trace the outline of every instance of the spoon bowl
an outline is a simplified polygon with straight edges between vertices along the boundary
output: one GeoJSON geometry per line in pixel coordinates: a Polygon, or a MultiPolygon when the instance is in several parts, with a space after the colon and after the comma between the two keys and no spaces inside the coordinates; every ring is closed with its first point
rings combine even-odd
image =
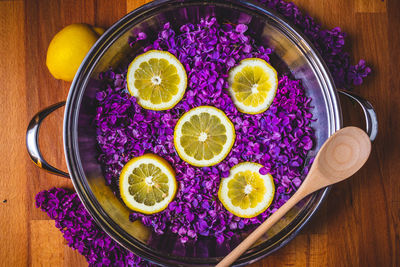
{"type": "Polygon", "coordinates": [[[334,133],[322,146],[315,159],[306,178],[297,192],[301,191],[305,196],[322,188],[341,181],[350,177],[362,167],[368,159],[371,149],[371,142],[369,137],[362,129],[355,127],[346,127],[334,133]]]}

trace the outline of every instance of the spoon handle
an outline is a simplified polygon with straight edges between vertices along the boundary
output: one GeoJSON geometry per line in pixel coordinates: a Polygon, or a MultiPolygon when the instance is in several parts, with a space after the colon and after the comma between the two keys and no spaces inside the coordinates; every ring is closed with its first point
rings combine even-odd
{"type": "Polygon", "coordinates": [[[270,228],[277,222],[294,206],[302,199],[309,194],[300,189],[283,205],[276,211],[265,221],[258,227],[245,239],[233,250],[222,260],[215,266],[219,267],[223,267],[230,266],[238,258],[249,248],[260,238],[264,235],[266,231],[270,228]]]}

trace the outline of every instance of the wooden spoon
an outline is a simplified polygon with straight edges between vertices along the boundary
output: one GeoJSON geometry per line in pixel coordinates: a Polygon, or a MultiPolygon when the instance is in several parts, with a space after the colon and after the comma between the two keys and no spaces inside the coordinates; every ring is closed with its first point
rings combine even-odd
{"type": "Polygon", "coordinates": [[[371,150],[371,143],[367,134],[362,130],[356,127],[346,127],[334,133],[324,144],[321,148],[316,157],[307,176],[295,194],[282,206],[257,228],[219,263],[217,267],[227,266],[231,265],[238,258],[249,248],[272,226],[294,206],[301,200],[308,195],[320,189],[343,180],[349,177],[359,170],[364,164],[368,158],[371,150]]]}

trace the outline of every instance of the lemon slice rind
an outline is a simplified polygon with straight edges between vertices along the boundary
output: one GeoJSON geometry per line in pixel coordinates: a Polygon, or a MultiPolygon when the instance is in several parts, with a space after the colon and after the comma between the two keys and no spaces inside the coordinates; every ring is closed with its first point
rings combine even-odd
{"type": "Polygon", "coordinates": [[[219,189],[218,193],[218,197],[221,202],[226,209],[233,214],[239,217],[246,218],[252,218],[260,214],[266,210],[271,204],[274,198],[275,192],[275,186],[273,181],[273,177],[269,174],[263,175],[259,174],[259,169],[263,167],[261,164],[250,162],[244,162],[236,165],[230,169],[230,174],[227,178],[222,178],[219,189]],[[228,187],[228,182],[233,179],[236,174],[248,170],[258,173],[263,180],[266,192],[262,201],[258,203],[256,207],[252,208],[242,209],[232,204],[232,202],[228,195],[229,188],[228,187]]]}
{"type": "Polygon", "coordinates": [[[229,84],[229,88],[228,90],[232,100],[239,111],[243,113],[250,114],[257,114],[262,113],[268,109],[272,103],[276,95],[277,88],[278,84],[278,79],[276,70],[268,63],[264,60],[257,58],[248,58],[243,60],[236,66],[230,70],[228,80],[229,84]],[[237,99],[234,92],[233,93],[232,84],[235,82],[233,78],[247,66],[258,66],[262,68],[266,72],[270,79],[270,83],[274,85],[270,90],[271,90],[267,95],[263,102],[256,107],[248,106],[243,103],[237,99]]]}
{"type": "Polygon", "coordinates": [[[200,106],[190,110],[181,117],[178,121],[175,127],[174,132],[174,142],[175,148],[180,158],[192,165],[197,167],[201,167],[212,166],[217,164],[224,160],[229,153],[235,141],[236,136],[235,129],[233,124],[223,111],[216,108],[212,106],[200,106]],[[198,115],[204,112],[217,116],[225,127],[227,135],[227,140],[224,145],[222,151],[216,156],[209,160],[198,160],[192,156],[188,155],[184,150],[179,140],[182,135],[181,131],[182,127],[185,122],[189,121],[192,115],[198,115]]]}
{"type": "Polygon", "coordinates": [[[140,106],[146,109],[155,110],[159,111],[162,110],[167,110],[173,108],[184,96],[187,85],[187,75],[184,67],[180,61],[172,54],[166,51],[154,50],[150,50],[136,57],[130,64],[128,68],[127,75],[127,88],[131,95],[137,98],[137,101],[140,106]],[[174,65],[177,71],[177,75],[181,78],[181,82],[178,85],[178,93],[172,96],[171,100],[167,102],[162,102],[159,104],[155,104],[150,101],[143,99],[139,97],[139,89],[135,86],[135,82],[134,73],[139,67],[141,63],[148,61],[153,58],[158,59],[166,59],[168,63],[174,65]]]}
{"type": "Polygon", "coordinates": [[[167,161],[160,157],[156,155],[152,154],[145,154],[145,155],[138,157],[132,159],[126,163],[121,172],[119,181],[120,193],[121,197],[124,202],[131,210],[146,214],[153,214],[161,211],[165,209],[168,205],[174,198],[176,194],[177,188],[177,183],[175,177],[175,172],[167,161]],[[157,167],[168,177],[168,194],[166,198],[152,206],[149,206],[142,203],[137,202],[134,198],[129,192],[129,176],[132,172],[132,171],[143,163],[146,164],[152,164],[157,167]]]}

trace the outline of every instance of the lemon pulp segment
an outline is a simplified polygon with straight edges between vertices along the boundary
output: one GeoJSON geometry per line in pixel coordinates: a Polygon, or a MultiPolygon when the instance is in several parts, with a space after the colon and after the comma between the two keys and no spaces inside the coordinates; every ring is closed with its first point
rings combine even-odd
{"type": "Polygon", "coordinates": [[[238,172],[228,183],[228,196],[231,200],[233,205],[242,209],[254,208],[261,202],[266,191],[266,189],[261,177],[260,178],[260,174],[248,170],[242,172],[238,172]]]}
{"type": "Polygon", "coordinates": [[[191,110],[183,115],[176,125],[174,133],[174,145],[180,157],[187,162],[195,166],[211,166],[216,164],[223,160],[229,153],[235,139],[235,133],[234,126],[224,112],[214,107],[208,106],[201,106],[191,110]]]}
{"type": "Polygon", "coordinates": [[[272,176],[270,174],[262,175],[258,172],[262,165],[250,162],[244,162],[236,165],[231,169],[229,177],[222,179],[218,194],[220,200],[226,209],[236,216],[246,218],[251,218],[256,216],[265,211],[270,205],[274,197],[275,188],[272,176]]]}
{"type": "Polygon", "coordinates": [[[182,98],[185,92],[187,81],[186,73],[184,68],[177,58],[173,55],[165,51],[151,50],[135,58],[129,66],[127,76],[127,85],[130,93],[138,99],[138,103],[144,108],[154,110],[165,110],[174,107],[182,98]]]}
{"type": "Polygon", "coordinates": [[[276,94],[278,83],[277,73],[274,68],[265,61],[257,58],[249,58],[241,61],[238,66],[234,67],[229,74],[229,92],[234,103],[238,110],[244,113],[253,114],[261,113],[268,109],[272,102],[276,94]]]}
{"type": "Polygon", "coordinates": [[[172,168],[165,160],[158,156],[151,154],[147,154],[140,157],[135,158],[131,160],[124,166],[120,176],[120,189],[121,197],[126,205],[133,210],[148,214],[156,213],[166,208],[175,196],[177,186],[175,178],[175,174],[172,168]]]}

